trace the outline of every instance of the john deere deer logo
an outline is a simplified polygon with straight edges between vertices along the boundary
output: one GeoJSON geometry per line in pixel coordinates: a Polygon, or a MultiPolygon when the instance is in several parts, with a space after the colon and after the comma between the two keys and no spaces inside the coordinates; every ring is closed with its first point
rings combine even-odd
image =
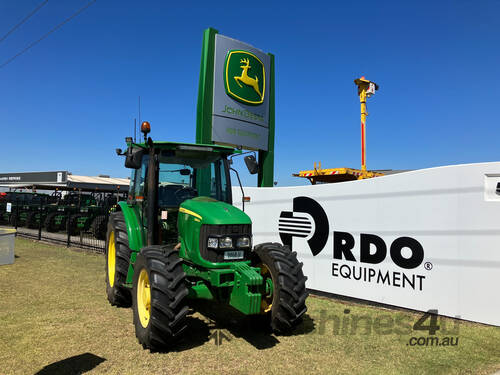
{"type": "Polygon", "coordinates": [[[248,69],[251,68],[250,65],[248,57],[247,59],[241,59],[240,62],[247,65],[240,66],[243,70],[241,74],[241,76],[235,76],[234,78],[240,87],[243,87],[240,82],[242,82],[247,85],[252,87],[257,93],[259,97],[263,97],[259,89],[258,81],[258,77],[252,78],[248,76],[248,69]]]}
{"type": "Polygon", "coordinates": [[[225,63],[224,76],[225,89],[227,94],[234,99],[243,103],[253,105],[263,104],[265,92],[265,72],[264,65],[259,58],[250,52],[239,50],[233,50],[228,53],[225,63]]]}

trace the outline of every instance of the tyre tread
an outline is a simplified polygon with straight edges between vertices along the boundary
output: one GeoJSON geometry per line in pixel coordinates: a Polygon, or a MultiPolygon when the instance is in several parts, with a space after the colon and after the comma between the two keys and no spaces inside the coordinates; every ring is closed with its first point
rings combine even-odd
{"type": "MultiPolygon", "coordinates": [[[[302,272],[303,263],[298,262],[296,252],[292,252],[289,248],[278,243],[264,243],[256,246],[254,250],[256,254],[261,261],[269,263],[271,267],[274,268],[275,278],[278,283],[275,287],[275,293],[278,293],[277,298],[273,299],[273,305],[270,315],[271,327],[275,332],[286,333],[293,329],[301,320],[307,309],[305,302],[308,296],[305,284],[307,278],[302,272]]],[[[273,269],[271,269],[271,274],[273,274],[273,269]]]]}
{"type": "MultiPolygon", "coordinates": [[[[111,231],[114,230],[115,234],[116,268],[115,266],[115,282],[113,287],[111,288],[108,281],[108,276],[106,280],[108,300],[111,305],[119,307],[131,307],[131,296],[130,289],[124,286],[127,276],[131,251],[128,245],[128,236],[126,231],[125,220],[122,212],[118,211],[110,214],[108,225],[108,229],[106,237],[106,261],[109,237],[111,231]]],[[[107,260],[106,262],[105,270],[107,276],[107,260]]]]}
{"type": "Polygon", "coordinates": [[[151,296],[151,315],[150,322],[147,328],[142,327],[137,313],[136,288],[139,271],[138,268],[134,275],[134,290],[133,295],[134,317],[134,324],[136,328],[136,336],[143,347],[153,351],[162,350],[171,346],[180,337],[187,327],[185,319],[189,311],[186,301],[188,290],[186,282],[186,275],[182,267],[182,261],[179,257],[177,252],[164,246],[155,246],[143,248],[137,258],[136,266],[142,268],[144,266],[150,274],[151,296]]]}

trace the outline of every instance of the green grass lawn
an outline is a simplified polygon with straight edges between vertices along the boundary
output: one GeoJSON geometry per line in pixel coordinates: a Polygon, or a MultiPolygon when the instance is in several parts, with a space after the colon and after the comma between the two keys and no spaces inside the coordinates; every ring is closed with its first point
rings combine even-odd
{"type": "Polygon", "coordinates": [[[229,309],[208,303],[197,303],[188,319],[189,327],[184,339],[175,350],[167,353],[150,353],[137,343],[133,329],[131,309],[110,307],[105,296],[104,256],[92,254],[18,238],[15,247],[16,257],[14,265],[0,266],[0,374],[26,374],[79,373],[134,374],[197,373],[201,374],[240,373],[269,373],[294,374],[298,373],[435,374],[491,374],[500,369],[500,328],[464,322],[443,318],[438,321],[442,328],[436,333],[439,339],[450,336],[459,340],[457,346],[408,346],[411,337],[427,336],[427,332],[411,330],[422,314],[381,308],[354,303],[315,297],[308,298],[308,312],[303,322],[291,335],[278,336],[267,333],[255,326],[252,319],[248,319],[229,309]],[[222,343],[216,346],[217,336],[222,343]]]}

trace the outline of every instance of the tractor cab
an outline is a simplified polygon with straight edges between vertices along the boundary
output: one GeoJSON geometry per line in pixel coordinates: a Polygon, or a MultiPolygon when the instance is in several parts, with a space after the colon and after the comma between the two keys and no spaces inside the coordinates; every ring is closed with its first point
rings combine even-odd
{"type": "Polygon", "coordinates": [[[67,206],[85,207],[89,206],[97,204],[96,203],[96,201],[92,194],[84,194],[77,192],[73,192],[66,195],[62,198],[61,204],[67,206]]]}
{"type": "Polygon", "coordinates": [[[205,197],[232,205],[231,182],[229,172],[229,162],[227,157],[236,151],[230,147],[211,145],[197,145],[181,143],[163,142],[151,142],[142,144],[130,144],[126,153],[126,164],[133,167],[127,203],[137,206],[144,227],[150,234],[151,244],[170,244],[178,242],[177,224],[179,209],[185,201],[201,197],[205,197]]]}

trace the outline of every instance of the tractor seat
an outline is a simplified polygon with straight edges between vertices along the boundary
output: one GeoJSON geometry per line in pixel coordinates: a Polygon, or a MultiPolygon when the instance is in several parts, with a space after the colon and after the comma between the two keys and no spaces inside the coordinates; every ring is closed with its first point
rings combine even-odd
{"type": "Polygon", "coordinates": [[[184,185],[173,184],[171,185],[167,185],[159,186],[158,195],[158,201],[160,207],[178,207],[180,203],[175,193],[177,191],[182,189],[184,185]]]}

